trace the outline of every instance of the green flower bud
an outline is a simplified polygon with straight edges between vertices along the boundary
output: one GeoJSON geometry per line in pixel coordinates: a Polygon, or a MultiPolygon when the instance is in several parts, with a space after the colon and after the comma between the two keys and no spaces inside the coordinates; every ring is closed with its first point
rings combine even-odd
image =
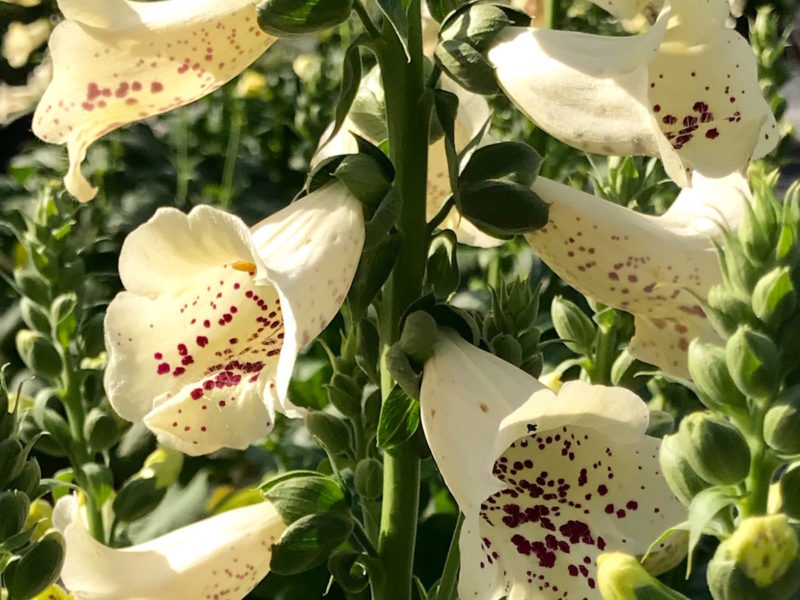
{"type": "Polygon", "coordinates": [[[756,285],[753,294],[752,305],[755,315],[766,324],[773,326],[777,326],[793,312],[797,304],[797,296],[788,266],[774,269],[762,277],[756,285]]]}
{"type": "Polygon", "coordinates": [[[724,258],[721,262],[724,280],[741,298],[749,298],[760,274],[759,270],[748,257],[741,243],[732,233],[728,232],[725,237],[724,250],[724,258]]]}
{"type": "Polygon", "coordinates": [[[24,493],[15,490],[11,491],[0,492],[0,543],[4,542],[21,531],[26,521],[30,502],[28,498],[24,493]]]}
{"type": "Polygon", "coordinates": [[[361,414],[361,404],[362,388],[357,384],[353,378],[341,373],[334,373],[330,383],[326,386],[330,403],[343,414],[350,418],[359,418],[361,414]]]}
{"type": "Polygon", "coordinates": [[[66,550],[64,539],[57,531],[51,530],[19,559],[12,559],[6,566],[4,574],[4,582],[11,598],[32,598],[50,586],[57,578],[63,565],[66,550]]]}
{"type": "Polygon", "coordinates": [[[52,328],[48,314],[43,308],[28,297],[23,297],[20,302],[20,310],[23,321],[31,329],[44,334],[50,334],[52,328]]]}
{"type": "Polygon", "coordinates": [[[783,474],[779,481],[782,511],[790,517],[796,519],[800,519],[800,463],[793,463],[783,474]]]}
{"type": "Polygon", "coordinates": [[[667,587],[649,574],[635,557],[620,552],[601,554],[597,559],[597,585],[604,600],[630,600],[634,599],[663,600],[687,600],[684,596],[667,587]]]}
{"type": "Polygon", "coordinates": [[[349,429],[343,421],[333,415],[317,411],[313,411],[306,415],[305,420],[305,424],[310,434],[318,440],[330,453],[335,455],[349,452],[351,448],[351,442],[349,429]]]}
{"type": "Polygon", "coordinates": [[[750,204],[746,204],[746,209],[742,217],[738,227],[738,236],[745,254],[751,261],[757,264],[762,263],[769,257],[773,249],[773,242],[771,239],[771,233],[777,233],[775,226],[777,225],[773,213],[772,220],[772,228],[767,227],[766,223],[762,223],[756,214],[754,209],[750,204]]]}
{"type": "Polygon", "coordinates": [[[763,429],[765,442],[776,451],[786,454],[800,454],[800,393],[800,385],[796,385],[783,391],[774,404],[770,407],[765,416],[763,429]]]}
{"type": "Polygon", "coordinates": [[[521,365],[523,357],[522,346],[513,335],[502,333],[489,340],[489,346],[493,354],[518,367],[521,365]]]}
{"type": "Polygon", "coordinates": [[[133,477],[126,482],[113,500],[112,506],[116,519],[122,522],[131,522],[139,520],[152,512],[163,499],[166,493],[166,488],[158,486],[156,478],[145,478],[133,477]]]}
{"type": "Polygon", "coordinates": [[[383,468],[381,462],[375,459],[368,458],[362,460],[357,464],[354,475],[354,482],[355,488],[359,496],[368,500],[376,500],[380,498],[383,492],[383,468]]]}
{"type": "Polygon", "coordinates": [[[705,310],[713,327],[725,337],[732,335],[741,324],[753,324],[756,320],[749,303],[743,300],[723,285],[714,285],[708,293],[708,303],[705,310]]]}
{"type": "Polygon", "coordinates": [[[729,414],[733,411],[747,411],[746,397],[739,391],[730,375],[726,362],[724,349],[715,345],[703,343],[695,339],[690,345],[688,351],[688,365],[689,371],[700,393],[700,399],[707,408],[729,414]]]}
{"type": "Polygon", "coordinates": [[[752,600],[756,598],[768,598],[772,600],[786,600],[792,595],[800,581],[800,562],[798,558],[798,540],[785,515],[754,516],[743,520],[733,534],[718,547],[707,571],[707,580],[713,596],[717,600],[752,600]]]}
{"type": "Polygon", "coordinates": [[[283,37],[306,34],[324,30],[337,25],[347,20],[352,10],[353,0],[262,0],[257,7],[257,17],[260,28],[265,32],[274,36],[283,37]]]}
{"type": "Polygon", "coordinates": [[[750,469],[750,450],[744,437],[737,428],[722,418],[708,413],[696,412],[685,417],[680,424],[678,436],[686,454],[686,458],[695,472],[706,481],[716,485],[732,485],[744,480],[750,469]]]}
{"type": "Polygon", "coordinates": [[[416,311],[408,316],[405,321],[399,342],[401,347],[407,356],[418,365],[422,365],[431,356],[437,337],[437,325],[433,317],[424,311],[416,311]]]}
{"type": "Polygon", "coordinates": [[[84,433],[89,444],[93,451],[97,452],[101,452],[110,448],[120,439],[120,433],[115,419],[100,409],[94,408],[88,414],[84,424],[84,433]]]}
{"type": "Polygon", "coordinates": [[[10,482],[8,486],[9,489],[16,489],[24,493],[30,497],[35,496],[38,489],[41,477],[41,471],[38,461],[34,458],[30,458],[24,465],[17,477],[10,482]]]}
{"type": "Polygon", "coordinates": [[[775,391],[779,382],[779,354],[774,342],[768,337],[745,326],[741,326],[737,331],[728,341],[726,347],[726,360],[730,374],[735,383],[742,393],[755,397],[768,397],[775,391]]]}
{"type": "Polygon", "coordinates": [[[575,353],[581,355],[590,355],[596,334],[596,329],[590,318],[576,305],[560,296],[556,296],[553,300],[551,306],[551,317],[556,331],[567,347],[575,353]]]}
{"type": "Polygon", "coordinates": [[[670,488],[675,495],[684,505],[688,506],[696,495],[712,485],[704,480],[694,471],[687,458],[685,449],[678,434],[664,436],[659,451],[659,460],[663,474],[670,488]]]}
{"type": "Polygon", "coordinates": [[[16,340],[17,350],[24,363],[33,371],[53,380],[60,375],[62,368],[62,362],[59,353],[50,341],[40,334],[29,330],[21,330],[17,333],[16,340]]]}
{"type": "Polygon", "coordinates": [[[48,282],[37,272],[31,269],[19,269],[14,272],[15,280],[22,294],[40,305],[47,305],[49,302],[49,295],[50,287],[48,282]]]}
{"type": "Polygon", "coordinates": [[[149,455],[145,460],[143,466],[139,472],[138,477],[144,479],[155,479],[156,489],[164,489],[176,482],[180,474],[183,464],[183,454],[177,451],[168,448],[160,447],[149,455]]]}
{"type": "Polygon", "coordinates": [[[0,440],[0,489],[5,488],[8,483],[20,474],[24,466],[26,458],[22,447],[18,441],[13,439],[8,439],[0,440]]]}

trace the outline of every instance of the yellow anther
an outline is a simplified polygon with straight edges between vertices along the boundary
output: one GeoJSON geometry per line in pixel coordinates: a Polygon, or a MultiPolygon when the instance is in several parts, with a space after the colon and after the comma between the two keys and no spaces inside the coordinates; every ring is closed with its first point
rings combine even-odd
{"type": "Polygon", "coordinates": [[[247,261],[238,261],[232,264],[232,268],[238,271],[248,272],[250,275],[254,275],[257,269],[256,265],[254,263],[247,261]]]}

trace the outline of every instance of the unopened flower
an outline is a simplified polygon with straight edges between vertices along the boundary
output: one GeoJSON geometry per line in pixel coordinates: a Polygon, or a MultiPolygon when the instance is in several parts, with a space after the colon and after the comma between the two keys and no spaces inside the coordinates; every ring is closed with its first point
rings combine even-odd
{"type": "Polygon", "coordinates": [[[465,516],[460,542],[462,564],[458,593],[463,600],[496,600],[500,598],[597,597],[596,559],[603,551],[621,551],[642,554],[663,530],[684,520],[686,513],[661,476],[658,461],[659,440],[645,435],[649,418],[647,405],[629,390],[568,381],[557,395],[529,375],[494,356],[475,348],[451,332],[443,334],[424,368],[420,401],[422,422],[431,451],[448,486],[465,516]]]}
{"type": "MultiPolygon", "coordinates": [[[[726,28],[729,7],[726,0],[672,0],[649,31],[635,36],[615,37],[534,28],[508,27],[487,54],[499,83],[511,100],[541,128],[567,144],[593,153],[617,155],[648,155],[661,157],[668,174],[681,186],[690,186],[692,170],[716,179],[746,168],[750,160],[768,154],[780,140],[776,122],[759,89],[755,56],[747,43],[737,32],[726,28]]],[[[622,16],[630,16],[643,2],[594,2],[622,16]]]]}
{"type": "Polygon", "coordinates": [[[217,596],[238,600],[243,598],[268,574],[272,548],[287,527],[271,504],[266,502],[229,511],[182,528],[145,543],[122,549],[115,549],[105,546],[91,536],[83,521],[77,496],[66,496],[56,504],[53,519],[55,527],[63,533],[66,544],[66,556],[61,575],[64,584],[77,600],[118,600],[124,598],[140,600],[173,600],[177,598],[203,598],[217,596]]]}
{"type": "Polygon", "coordinates": [[[162,0],[154,2],[59,0],[59,8],[66,18],[52,33],[49,46],[54,66],[54,78],[37,108],[33,124],[34,134],[48,142],[67,145],[71,165],[64,181],[67,188],[80,201],[92,200],[97,190],[81,175],[80,166],[90,144],[107,133],[126,124],[188,104],[212,92],[241,72],[262,54],[277,39],[262,32],[257,25],[255,0],[162,0]]]}
{"type": "Polygon", "coordinates": [[[120,255],[119,274],[126,289],[109,304],[105,324],[106,346],[110,357],[104,384],[112,406],[124,419],[143,422],[167,445],[191,455],[205,454],[223,447],[243,449],[272,429],[276,410],[293,417],[302,414],[285,399],[297,352],[317,336],[338,312],[354,276],[365,237],[361,203],[342,184],[335,181],[262,221],[251,230],[237,217],[203,205],[186,215],[172,208],[160,208],[152,219],[127,236],[120,255]]]}

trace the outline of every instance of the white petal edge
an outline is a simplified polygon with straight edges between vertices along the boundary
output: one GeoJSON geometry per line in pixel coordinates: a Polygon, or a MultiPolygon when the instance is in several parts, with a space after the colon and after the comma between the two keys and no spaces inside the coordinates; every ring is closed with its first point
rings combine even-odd
{"type": "Polygon", "coordinates": [[[229,599],[242,599],[268,573],[272,546],[287,528],[271,504],[265,502],[233,510],[198,522],[142,544],[124,549],[112,549],[92,538],[83,522],[77,496],[68,496],[59,500],[54,510],[53,523],[64,535],[66,543],[66,558],[61,575],[63,582],[77,600],[191,600],[227,590],[229,599]]]}

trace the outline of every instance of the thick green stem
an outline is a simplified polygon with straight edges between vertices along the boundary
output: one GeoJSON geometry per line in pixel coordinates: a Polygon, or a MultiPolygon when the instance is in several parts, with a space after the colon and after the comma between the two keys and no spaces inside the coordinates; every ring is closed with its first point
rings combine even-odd
{"type": "Polygon", "coordinates": [[[741,517],[766,514],[768,501],[769,487],[772,481],[772,475],[776,466],[773,456],[767,447],[763,437],[764,408],[757,404],[751,412],[748,428],[745,434],[751,455],[750,469],[745,482],[747,497],[740,503],[741,517]]]}
{"type": "Polygon", "coordinates": [[[591,377],[591,383],[598,385],[610,385],[611,381],[611,372],[614,360],[614,356],[616,348],[617,332],[615,326],[609,327],[601,325],[598,331],[598,335],[596,347],[596,354],[594,364],[594,368],[591,377]]]}
{"type": "MultiPolygon", "coordinates": [[[[385,19],[380,43],[376,45],[385,90],[390,156],[395,168],[395,189],[403,202],[397,226],[404,235],[404,244],[390,280],[384,288],[381,333],[384,353],[398,338],[400,321],[405,311],[421,294],[427,254],[427,238],[425,214],[427,180],[428,116],[424,100],[425,84],[423,66],[420,0],[413,0],[407,12],[409,23],[408,42],[409,58],[390,24],[385,19]]],[[[412,440],[386,453],[384,460],[384,493],[377,553],[384,568],[385,577],[373,582],[373,595],[376,600],[407,600],[411,599],[413,561],[419,504],[420,460],[416,443],[412,440]]],[[[384,364],[382,368],[382,389],[385,399],[394,383],[384,364]]]]}

